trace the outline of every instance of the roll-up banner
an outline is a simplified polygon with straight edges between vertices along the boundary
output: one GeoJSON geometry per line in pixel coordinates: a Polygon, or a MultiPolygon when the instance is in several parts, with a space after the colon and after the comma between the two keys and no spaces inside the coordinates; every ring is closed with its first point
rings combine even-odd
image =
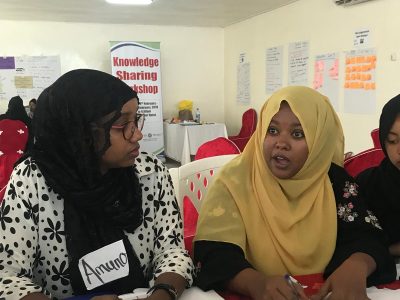
{"type": "Polygon", "coordinates": [[[134,90],[138,93],[140,103],[138,112],[145,114],[145,123],[142,132],[144,138],[140,141],[141,151],[148,152],[157,155],[160,159],[164,159],[163,121],[162,114],[161,72],[160,63],[160,42],[135,42],[111,41],[110,46],[112,69],[112,74],[126,83],[134,90]]]}

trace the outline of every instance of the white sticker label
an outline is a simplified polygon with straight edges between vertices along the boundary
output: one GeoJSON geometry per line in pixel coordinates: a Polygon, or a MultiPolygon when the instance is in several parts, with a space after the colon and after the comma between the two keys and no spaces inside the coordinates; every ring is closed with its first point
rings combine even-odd
{"type": "Polygon", "coordinates": [[[128,257],[122,240],[116,242],[101,248],[84,256],[80,259],[78,264],[80,272],[87,289],[90,290],[107,283],[126,276],[129,274],[129,268],[128,257]]]}

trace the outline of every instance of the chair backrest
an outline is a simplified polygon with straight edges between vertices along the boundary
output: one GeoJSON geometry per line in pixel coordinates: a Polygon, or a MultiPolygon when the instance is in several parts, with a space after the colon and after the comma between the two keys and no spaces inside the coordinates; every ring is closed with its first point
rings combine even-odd
{"type": "Polygon", "coordinates": [[[183,212],[182,207],[180,203],[179,194],[179,167],[174,167],[176,168],[169,168],[168,170],[171,177],[174,188],[175,195],[179,204],[179,206],[181,210],[181,215],[183,212]]]}
{"type": "Polygon", "coordinates": [[[371,135],[373,142],[374,148],[382,148],[380,143],[379,134],[379,128],[377,128],[371,131],[371,135]]]}
{"type": "Polygon", "coordinates": [[[196,231],[198,213],[205,195],[219,169],[228,162],[238,155],[236,154],[215,156],[194,161],[179,167],[169,169],[174,187],[175,192],[183,217],[184,228],[185,246],[187,250],[191,253],[192,245],[192,241],[196,231]]]}
{"type": "Polygon", "coordinates": [[[219,137],[215,139],[207,142],[206,142],[199,147],[197,151],[195,156],[195,160],[203,159],[204,158],[208,157],[224,155],[233,154],[239,154],[241,150],[237,147],[235,143],[228,139],[224,137],[219,137]]]}
{"type": "Polygon", "coordinates": [[[29,132],[27,127],[22,121],[18,120],[2,119],[4,120],[0,120],[0,151],[2,151],[2,154],[14,154],[17,150],[22,152],[25,150],[28,139],[29,132]]]}
{"type": "Polygon", "coordinates": [[[372,167],[378,166],[381,162],[385,156],[381,148],[372,148],[361,152],[355,155],[350,157],[344,161],[344,168],[350,175],[354,177],[366,169],[372,167]]]}
{"type": "Polygon", "coordinates": [[[257,125],[257,114],[256,110],[253,109],[249,109],[243,113],[242,120],[242,126],[240,131],[238,135],[234,136],[229,136],[228,138],[235,143],[240,150],[241,151],[243,151],[247,143],[251,137],[255,130],[257,125]]]}
{"type": "Polygon", "coordinates": [[[5,192],[5,188],[7,185],[15,163],[22,155],[24,153],[28,139],[29,132],[27,127],[22,121],[16,120],[4,119],[0,121],[0,203],[1,203],[5,192]]]}
{"type": "Polygon", "coordinates": [[[242,126],[240,131],[239,134],[240,137],[248,137],[250,138],[254,131],[255,131],[257,123],[257,113],[255,109],[251,108],[244,112],[242,118],[242,126]]]}

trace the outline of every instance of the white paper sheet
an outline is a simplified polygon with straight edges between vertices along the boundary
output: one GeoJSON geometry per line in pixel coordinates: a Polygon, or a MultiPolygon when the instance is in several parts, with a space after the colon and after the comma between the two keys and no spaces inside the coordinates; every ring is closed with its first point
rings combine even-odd
{"type": "MultiPolygon", "coordinates": [[[[224,299],[220,296],[214,291],[213,290],[205,292],[200,289],[196,287],[192,287],[184,291],[179,299],[182,300],[222,300],[224,299]]],[[[134,293],[130,294],[119,295],[121,296],[118,297],[123,300],[130,300],[145,299],[146,297],[146,293],[147,289],[143,289],[142,288],[138,289],[135,289],[134,293]]]]}

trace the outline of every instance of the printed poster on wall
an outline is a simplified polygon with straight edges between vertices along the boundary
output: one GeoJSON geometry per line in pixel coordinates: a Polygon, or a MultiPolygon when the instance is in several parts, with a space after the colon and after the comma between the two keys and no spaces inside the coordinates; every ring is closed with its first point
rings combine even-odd
{"type": "Polygon", "coordinates": [[[308,86],[308,72],[309,50],[309,41],[303,41],[301,42],[295,42],[289,44],[288,53],[288,85],[303,85],[308,86]]]}
{"type": "Polygon", "coordinates": [[[140,142],[141,147],[141,151],[152,153],[164,159],[164,149],[163,130],[162,107],[161,80],[160,55],[160,42],[110,42],[110,46],[112,69],[112,74],[126,83],[134,90],[138,93],[140,103],[138,112],[145,114],[145,121],[143,131],[143,138],[140,142]]]}
{"type": "Polygon", "coordinates": [[[344,112],[362,114],[373,114],[376,110],[376,64],[377,58],[375,49],[359,49],[346,52],[345,65],[344,96],[344,112]]]}
{"type": "Polygon", "coordinates": [[[282,87],[283,69],[283,46],[279,46],[275,47],[271,47],[266,50],[266,93],[271,94],[282,87]]]}
{"type": "Polygon", "coordinates": [[[7,57],[0,57],[0,101],[8,101],[14,96],[19,95],[24,101],[24,105],[28,105],[29,101],[33,98],[37,98],[43,90],[49,86],[60,76],[61,72],[60,60],[59,56],[11,56],[7,57]]]}
{"type": "Polygon", "coordinates": [[[323,54],[315,56],[314,69],[314,73],[313,88],[322,94],[328,97],[331,103],[337,112],[339,109],[339,99],[338,101],[339,93],[339,62],[338,53],[330,53],[328,54],[323,54]]]}
{"type": "Polygon", "coordinates": [[[358,49],[363,48],[369,48],[370,44],[371,37],[371,33],[369,29],[361,29],[354,32],[354,38],[353,40],[354,48],[358,49]]]}
{"type": "Polygon", "coordinates": [[[247,104],[251,103],[250,102],[250,63],[246,61],[246,54],[242,52],[239,56],[239,62],[237,68],[237,94],[236,98],[238,103],[247,104]]]}

